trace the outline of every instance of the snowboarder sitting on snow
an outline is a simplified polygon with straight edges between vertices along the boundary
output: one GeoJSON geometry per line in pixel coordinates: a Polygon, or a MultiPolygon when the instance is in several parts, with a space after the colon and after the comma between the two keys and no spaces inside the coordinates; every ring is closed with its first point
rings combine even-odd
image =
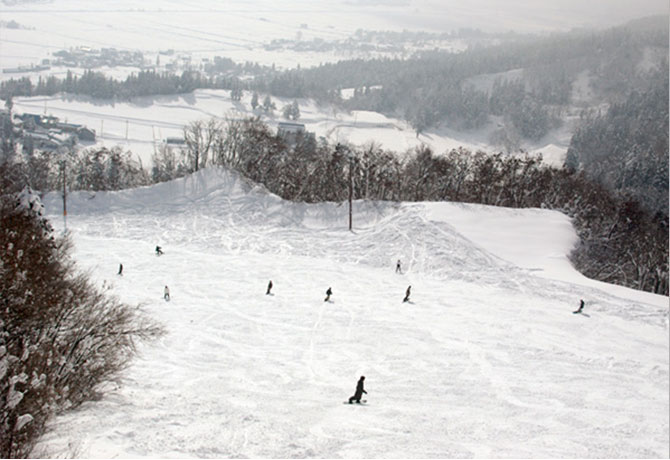
{"type": "Polygon", "coordinates": [[[326,299],[325,297],[324,302],[326,302],[330,300],[330,296],[332,295],[332,290],[330,286],[326,292],[326,299]]]}
{"type": "Polygon", "coordinates": [[[408,302],[409,300],[411,289],[411,285],[407,287],[406,294],[406,295],[404,299],[403,298],[403,302],[408,302]]]}
{"type": "Polygon", "coordinates": [[[584,303],[583,299],[580,299],[580,305],[578,309],[572,313],[582,313],[582,311],[584,307],[585,303],[584,303]]]}
{"type": "Polygon", "coordinates": [[[398,259],[396,266],[396,273],[398,273],[402,274],[401,263],[400,259],[399,261],[398,259]]]}
{"type": "Polygon", "coordinates": [[[361,376],[358,382],[356,387],[355,394],[351,397],[349,399],[349,405],[350,403],[351,405],[354,400],[359,404],[361,403],[361,398],[363,393],[367,394],[367,393],[364,389],[364,384],[365,376],[361,376]]]}
{"type": "Polygon", "coordinates": [[[164,299],[167,301],[171,300],[170,299],[170,292],[168,286],[166,285],[164,289],[164,299]]]}
{"type": "Polygon", "coordinates": [[[270,295],[271,294],[271,290],[273,286],[272,280],[270,280],[268,284],[266,295],[270,295]]]}
{"type": "Polygon", "coordinates": [[[163,253],[163,252],[160,246],[156,246],[155,251],[157,256],[162,255],[163,253]]]}

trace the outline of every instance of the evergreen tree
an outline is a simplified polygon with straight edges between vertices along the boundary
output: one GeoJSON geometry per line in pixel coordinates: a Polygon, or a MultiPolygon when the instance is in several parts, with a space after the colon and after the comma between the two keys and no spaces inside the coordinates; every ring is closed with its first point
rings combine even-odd
{"type": "Polygon", "coordinates": [[[262,107],[263,107],[264,112],[271,115],[276,108],[276,105],[272,101],[269,95],[266,95],[266,96],[263,101],[262,107]]]}
{"type": "Polygon", "coordinates": [[[241,100],[243,96],[243,91],[241,87],[236,85],[232,90],[231,88],[230,94],[231,100],[237,102],[241,101],[241,100]]]}
{"type": "Polygon", "coordinates": [[[291,104],[284,106],[283,113],[284,118],[291,120],[298,120],[300,117],[300,111],[298,102],[295,99],[291,104]]]}

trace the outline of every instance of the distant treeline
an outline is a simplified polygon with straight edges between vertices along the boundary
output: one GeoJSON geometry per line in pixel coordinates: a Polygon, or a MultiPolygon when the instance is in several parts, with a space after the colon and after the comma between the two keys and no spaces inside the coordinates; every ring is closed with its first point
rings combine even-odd
{"type": "Polygon", "coordinates": [[[131,154],[117,149],[91,149],[69,155],[64,174],[61,162],[48,152],[37,152],[19,162],[24,180],[35,189],[44,191],[61,189],[64,175],[71,189],[96,190],[115,190],[149,184],[181,177],[208,165],[218,165],[232,168],[287,200],[308,202],[343,201],[347,199],[351,179],[354,199],[407,201],[456,201],[512,207],[539,207],[559,210],[572,218],[581,242],[570,256],[576,268],[591,278],[668,295],[668,214],[652,213],[632,197],[608,190],[581,172],[568,168],[557,169],[543,165],[540,157],[520,157],[456,149],[437,155],[428,147],[420,147],[401,155],[372,144],[358,148],[315,141],[312,137],[299,138],[296,144],[287,144],[256,117],[243,120],[212,120],[193,123],[185,129],[186,148],[176,150],[166,146],[154,156],[152,171],[147,171],[131,160],[131,154]]]}
{"type": "Polygon", "coordinates": [[[180,75],[166,72],[157,72],[152,70],[131,74],[124,80],[116,80],[98,71],[87,70],[80,77],[69,71],[64,79],[52,76],[46,78],[40,77],[35,85],[28,77],[3,81],[0,85],[0,97],[4,99],[19,96],[38,96],[45,95],[50,96],[59,93],[64,93],[76,95],[83,95],[106,100],[129,100],[135,97],[157,95],[165,95],[187,93],[199,88],[228,88],[232,85],[213,77],[209,78],[198,72],[184,72],[180,75]]]}

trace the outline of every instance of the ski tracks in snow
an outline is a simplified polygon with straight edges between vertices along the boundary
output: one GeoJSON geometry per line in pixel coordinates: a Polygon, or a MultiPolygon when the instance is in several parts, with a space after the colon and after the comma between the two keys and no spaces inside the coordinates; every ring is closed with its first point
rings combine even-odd
{"type": "MultiPolygon", "coordinates": [[[[80,202],[92,211],[77,213],[76,198],[69,220],[79,260],[98,282],[113,280],[113,290],[125,303],[140,303],[169,330],[159,342],[141,347],[142,354],[127,371],[124,384],[101,400],[57,420],[43,444],[65,456],[72,439],[81,439],[79,456],[252,457],[454,457],[603,456],[607,444],[630,456],[653,456],[659,452],[642,444],[661,445],[667,433],[667,399],[667,358],[660,359],[656,337],[667,333],[666,316],[596,289],[589,291],[591,319],[573,316],[575,289],[571,284],[541,279],[482,250],[445,223],[429,221],[422,205],[402,205],[367,216],[369,224],[352,233],[337,222],[346,215],[339,207],[308,208],[286,203],[279,208],[275,197],[259,203],[247,195],[224,194],[205,181],[192,188],[197,197],[139,210],[118,205],[103,193],[80,202]],[[340,404],[352,395],[359,375],[365,375],[370,406],[356,407],[340,404]],[[113,215],[95,208],[98,199],[112,205],[113,215]],[[412,303],[401,302],[408,284],[412,284],[412,303]],[[162,301],[162,287],[170,286],[172,302],[162,301]],[[394,274],[396,259],[402,259],[405,275],[394,274]],[[586,442],[572,443],[575,425],[586,442]],[[264,295],[269,278],[274,281],[273,296],[264,295]],[[332,302],[322,302],[328,286],[333,288],[332,302]],[[152,253],[158,243],[166,253],[159,258],[152,253]],[[119,262],[124,264],[124,277],[115,277],[119,262]]],[[[226,179],[227,187],[240,187],[238,182],[226,179]]]]}

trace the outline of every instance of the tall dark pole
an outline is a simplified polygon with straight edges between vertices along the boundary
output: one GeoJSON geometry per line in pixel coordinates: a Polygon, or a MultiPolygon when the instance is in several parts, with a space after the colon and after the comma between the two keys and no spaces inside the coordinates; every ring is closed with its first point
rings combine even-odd
{"type": "Polygon", "coordinates": [[[64,233],[68,232],[67,231],[67,218],[66,195],[66,185],[65,162],[65,158],[63,158],[62,163],[62,170],[63,192],[63,207],[64,229],[64,233]]]}
{"type": "Polygon", "coordinates": [[[349,230],[352,231],[352,212],[353,190],[353,157],[349,151],[349,158],[350,162],[349,167],[349,230]]]}

